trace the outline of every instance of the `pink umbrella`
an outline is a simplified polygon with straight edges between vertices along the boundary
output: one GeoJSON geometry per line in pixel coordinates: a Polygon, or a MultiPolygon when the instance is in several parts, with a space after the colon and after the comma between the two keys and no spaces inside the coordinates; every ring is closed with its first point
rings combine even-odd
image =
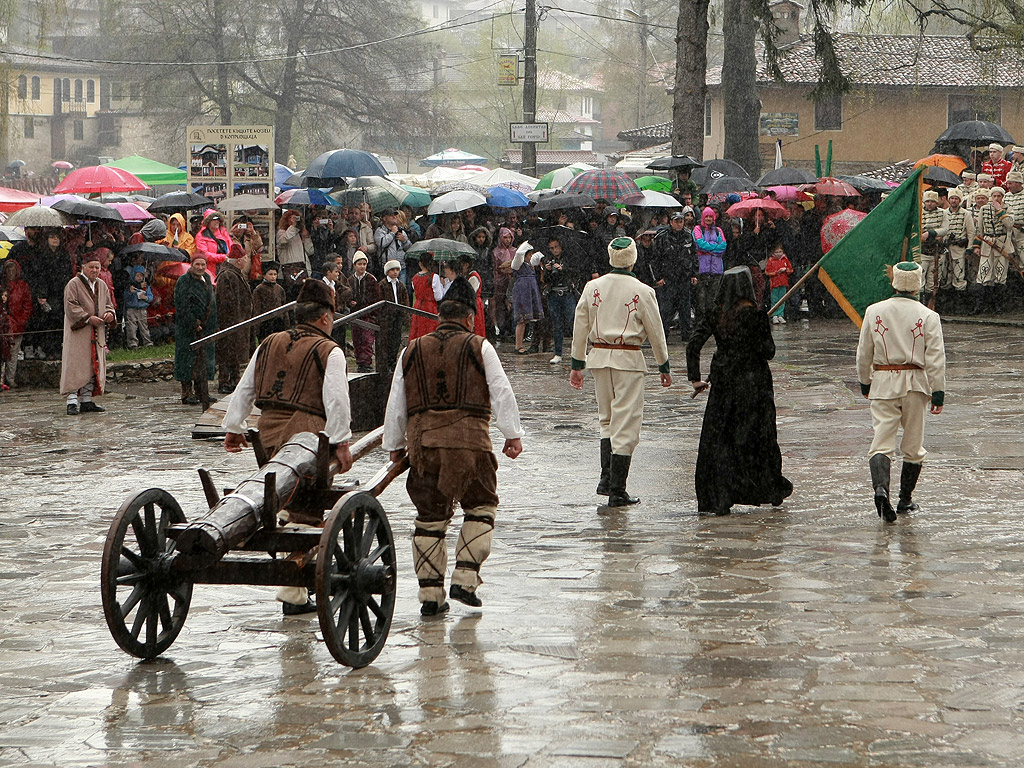
{"type": "Polygon", "coordinates": [[[812,200],[812,197],[796,186],[773,186],[765,188],[769,191],[774,193],[777,200],[784,202],[802,202],[812,200]]]}
{"type": "Polygon", "coordinates": [[[860,193],[850,184],[834,177],[822,177],[817,183],[807,186],[814,188],[817,193],[828,195],[850,197],[860,196],[860,193]]]}
{"type": "Polygon", "coordinates": [[[71,171],[54,189],[54,193],[81,193],[85,194],[100,193],[112,193],[136,191],[147,189],[148,185],[129,172],[110,166],[91,166],[71,171]]]}
{"type": "Polygon", "coordinates": [[[866,217],[867,213],[851,209],[845,209],[827,217],[821,226],[821,241],[823,254],[827,253],[851,230],[866,217]]]}
{"type": "Polygon", "coordinates": [[[457,170],[471,171],[478,172],[488,172],[490,169],[483,166],[472,164],[458,166],[457,170]]]}
{"type": "Polygon", "coordinates": [[[754,210],[762,210],[767,217],[774,218],[781,218],[787,215],[788,211],[784,206],[777,202],[768,198],[749,198],[734,204],[727,209],[727,213],[731,216],[736,217],[747,217],[753,215],[754,210]]]}
{"type": "Polygon", "coordinates": [[[149,220],[155,217],[135,203],[125,202],[117,202],[106,204],[118,211],[126,222],[133,222],[149,220]]]}
{"type": "Polygon", "coordinates": [[[6,188],[0,188],[0,212],[5,212],[9,213],[24,208],[32,206],[37,204],[40,198],[38,194],[21,190],[6,188]]]}
{"type": "Polygon", "coordinates": [[[70,170],[74,168],[73,164],[67,161],[55,161],[50,165],[54,168],[64,170],[70,170]]]}

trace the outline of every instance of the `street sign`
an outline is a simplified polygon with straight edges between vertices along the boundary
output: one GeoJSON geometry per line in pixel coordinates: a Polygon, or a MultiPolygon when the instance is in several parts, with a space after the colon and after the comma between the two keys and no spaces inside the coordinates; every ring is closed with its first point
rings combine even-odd
{"type": "Polygon", "coordinates": [[[506,54],[498,56],[497,61],[497,84],[500,86],[516,86],[518,83],[518,54],[506,54]]]}
{"type": "Polygon", "coordinates": [[[513,143],[545,143],[549,141],[549,123],[510,123],[510,141],[513,143]]]}

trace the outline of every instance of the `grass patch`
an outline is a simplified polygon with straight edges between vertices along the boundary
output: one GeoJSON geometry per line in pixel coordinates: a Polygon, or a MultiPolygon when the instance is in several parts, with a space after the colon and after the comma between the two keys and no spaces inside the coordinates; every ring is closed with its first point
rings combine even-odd
{"type": "Polygon", "coordinates": [[[107,355],[108,363],[126,362],[170,359],[174,357],[174,342],[148,347],[139,347],[135,349],[116,348],[109,351],[107,355]]]}

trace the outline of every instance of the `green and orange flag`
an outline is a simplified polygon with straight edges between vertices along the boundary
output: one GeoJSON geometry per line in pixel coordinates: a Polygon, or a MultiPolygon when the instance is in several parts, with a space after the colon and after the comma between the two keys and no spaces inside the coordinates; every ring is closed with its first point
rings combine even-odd
{"type": "Polygon", "coordinates": [[[923,189],[923,169],[919,168],[848,232],[821,260],[818,275],[823,284],[855,324],[860,328],[866,307],[894,295],[887,268],[901,261],[920,260],[921,200],[923,189]]]}

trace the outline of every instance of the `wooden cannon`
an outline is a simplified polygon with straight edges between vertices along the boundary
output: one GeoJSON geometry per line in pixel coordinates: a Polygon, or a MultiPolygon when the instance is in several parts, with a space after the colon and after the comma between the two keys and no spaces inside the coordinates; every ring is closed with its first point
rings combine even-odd
{"type": "MultiPolygon", "coordinates": [[[[198,470],[209,508],[189,521],[171,494],[157,487],[135,494],[121,506],[112,523],[104,547],[101,574],[102,603],[108,628],[117,644],[128,653],[147,660],[162,654],[174,641],[185,623],[194,584],[235,584],[306,587],[315,593],[319,621],[326,646],[338,662],[355,668],[367,665],[379,655],[386,641],[394,612],[397,567],[393,535],[385,512],[376,497],[409,466],[406,458],[385,465],[364,489],[356,479],[335,478],[338,468],[326,434],[300,433],[269,459],[262,453],[256,431],[249,433],[260,467],[255,473],[221,498],[207,470],[198,470]],[[326,517],[321,528],[278,524],[278,513],[283,509],[326,517]]],[[[378,428],[350,446],[354,462],[380,445],[383,428],[378,428]]]]}

